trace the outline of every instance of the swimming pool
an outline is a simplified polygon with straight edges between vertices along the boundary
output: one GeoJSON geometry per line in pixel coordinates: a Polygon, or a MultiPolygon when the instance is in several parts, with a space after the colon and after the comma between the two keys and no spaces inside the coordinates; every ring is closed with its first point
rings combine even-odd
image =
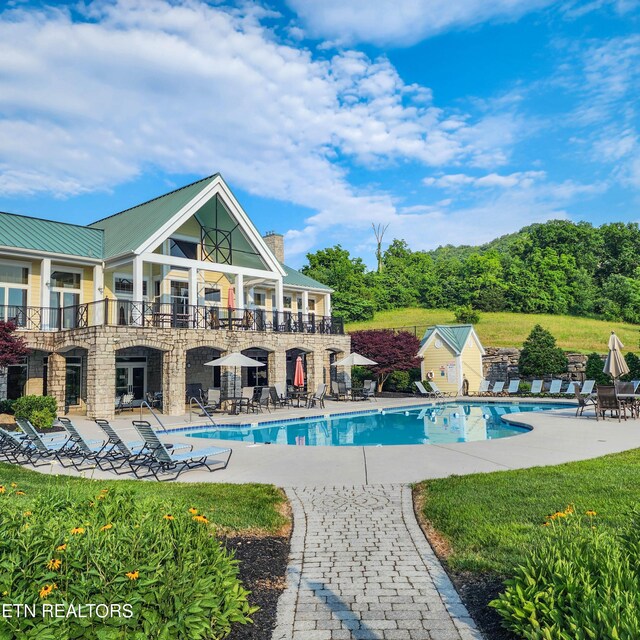
{"type": "Polygon", "coordinates": [[[440,444],[495,439],[517,435],[527,432],[526,428],[509,425],[500,419],[507,414],[565,408],[571,405],[562,404],[453,402],[444,404],[394,409],[373,410],[347,414],[334,414],[301,419],[267,422],[256,426],[244,425],[208,428],[189,434],[194,437],[243,441],[251,443],[296,445],[301,446],[378,446],[420,444],[440,444]]]}

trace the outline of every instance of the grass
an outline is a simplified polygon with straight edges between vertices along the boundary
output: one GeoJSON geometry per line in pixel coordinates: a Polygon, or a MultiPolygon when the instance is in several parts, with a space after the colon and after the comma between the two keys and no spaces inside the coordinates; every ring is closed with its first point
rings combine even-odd
{"type": "MultiPolygon", "coordinates": [[[[554,335],[559,346],[568,351],[583,353],[599,352],[604,354],[607,349],[606,345],[611,331],[615,331],[630,352],[639,348],[640,326],[617,322],[612,322],[580,317],[552,315],[522,314],[502,312],[481,312],[480,321],[475,328],[483,345],[493,347],[520,347],[535,324],[540,324],[554,335]]],[[[404,327],[421,338],[428,325],[456,323],[452,310],[440,309],[407,308],[375,313],[374,319],[366,322],[351,323],[346,326],[348,331],[363,329],[404,327]]]]}
{"type": "Polygon", "coordinates": [[[66,476],[46,475],[14,465],[0,463],[0,485],[8,486],[14,482],[30,496],[49,487],[58,487],[62,490],[87,489],[93,484],[96,494],[100,489],[115,486],[128,490],[141,497],[151,497],[159,503],[170,501],[176,509],[194,507],[211,514],[210,520],[216,525],[220,533],[277,534],[289,521],[281,514],[286,497],[273,485],[245,484],[241,485],[210,483],[161,483],[131,480],[96,480],[66,476]]]}
{"type": "Polygon", "coordinates": [[[597,527],[617,529],[627,520],[631,509],[640,503],[640,449],[595,459],[553,466],[425,481],[416,486],[423,509],[423,515],[443,539],[449,566],[455,570],[489,571],[508,576],[546,532],[542,525],[546,516],[573,504],[578,513],[591,509],[597,512],[594,522],[597,527]]]}

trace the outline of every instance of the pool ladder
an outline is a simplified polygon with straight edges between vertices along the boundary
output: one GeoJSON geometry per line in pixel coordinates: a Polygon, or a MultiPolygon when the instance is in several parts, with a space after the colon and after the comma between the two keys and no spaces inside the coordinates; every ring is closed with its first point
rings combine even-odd
{"type": "Polygon", "coordinates": [[[190,397],[189,402],[189,422],[192,423],[192,413],[193,403],[195,402],[202,412],[201,416],[202,415],[207,417],[215,427],[216,423],[211,415],[199,400],[195,397],[190,397]]]}

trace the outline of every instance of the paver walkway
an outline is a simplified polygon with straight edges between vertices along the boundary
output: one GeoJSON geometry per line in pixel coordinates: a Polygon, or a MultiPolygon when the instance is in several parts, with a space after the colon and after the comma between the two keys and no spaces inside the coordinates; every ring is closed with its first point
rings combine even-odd
{"type": "Polygon", "coordinates": [[[287,588],[279,600],[277,626],[271,640],[397,640],[476,640],[482,637],[423,535],[415,519],[410,487],[402,485],[369,485],[349,487],[290,488],[286,490],[292,506],[294,520],[287,588]]]}

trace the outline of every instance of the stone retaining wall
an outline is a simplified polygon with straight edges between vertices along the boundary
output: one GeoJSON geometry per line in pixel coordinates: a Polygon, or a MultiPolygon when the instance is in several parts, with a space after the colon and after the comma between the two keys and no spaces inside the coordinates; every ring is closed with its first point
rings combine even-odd
{"type": "MultiPolygon", "coordinates": [[[[517,348],[505,348],[485,347],[486,354],[483,358],[483,370],[485,379],[493,380],[505,380],[519,377],[518,366],[521,350],[517,348]]],[[[567,373],[560,376],[555,376],[568,380],[584,380],[587,359],[587,355],[575,353],[566,353],[569,363],[567,373]]]]}

